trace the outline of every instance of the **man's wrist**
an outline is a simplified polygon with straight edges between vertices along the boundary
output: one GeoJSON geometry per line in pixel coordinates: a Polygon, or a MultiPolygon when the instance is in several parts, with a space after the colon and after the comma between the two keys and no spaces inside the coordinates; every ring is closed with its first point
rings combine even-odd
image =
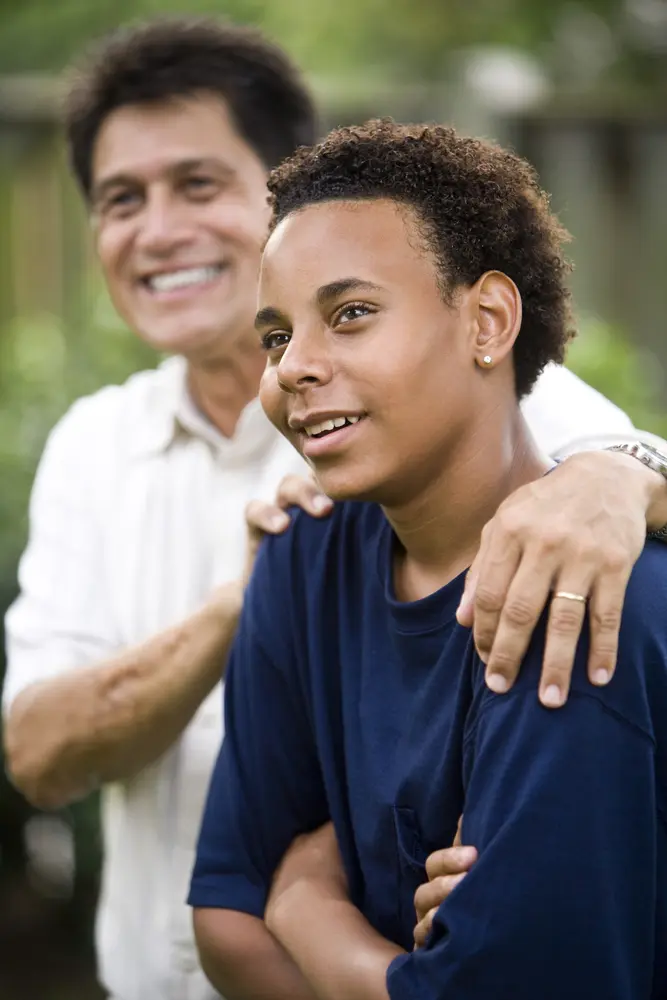
{"type": "Polygon", "coordinates": [[[667,526],[667,458],[653,448],[637,442],[633,444],[614,447],[607,449],[627,465],[628,471],[633,470],[638,482],[643,481],[645,493],[647,532],[651,533],[660,531],[667,526]]]}
{"type": "Polygon", "coordinates": [[[242,609],[244,592],[243,581],[239,579],[222,584],[215,589],[205,607],[217,620],[223,628],[231,623],[236,626],[242,609]]]}

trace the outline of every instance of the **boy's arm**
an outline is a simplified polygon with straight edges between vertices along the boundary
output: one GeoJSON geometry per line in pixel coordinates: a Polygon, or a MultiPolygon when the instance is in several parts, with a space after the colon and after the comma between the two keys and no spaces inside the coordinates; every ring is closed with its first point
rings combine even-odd
{"type": "MultiPolygon", "coordinates": [[[[535,695],[542,653],[543,631],[541,641],[533,644],[515,691],[504,697],[486,694],[465,750],[466,796],[462,837],[480,850],[476,864],[437,912],[427,946],[399,959],[388,969],[388,991],[392,1000],[557,1000],[567,996],[628,1000],[651,996],[654,967],[655,901],[657,880],[655,775],[654,744],[642,717],[641,635],[625,636],[623,669],[606,692],[591,692],[585,679],[585,648],[578,651],[573,690],[567,705],[557,714],[541,708],[535,695]]],[[[655,671],[664,671],[664,659],[654,663],[655,671]]]]}
{"type": "MultiPolygon", "coordinates": [[[[626,719],[611,701],[586,692],[585,651],[579,654],[574,689],[567,706],[557,714],[541,708],[535,694],[542,650],[538,642],[527,659],[516,691],[503,698],[488,693],[468,746],[466,799],[463,837],[479,846],[479,859],[437,912],[428,946],[405,954],[378,936],[348,901],[334,878],[320,887],[319,899],[297,881],[266,914],[270,925],[322,1000],[532,1000],[561,1000],[566,996],[604,996],[606,1000],[631,1000],[652,995],[656,876],[656,836],[654,748],[650,737],[635,720],[626,719]]],[[[623,672],[629,689],[637,680],[636,661],[623,672]]]]}
{"type": "Polygon", "coordinates": [[[288,850],[275,874],[265,914],[266,925],[290,955],[319,1000],[387,1000],[386,971],[389,963],[404,951],[376,932],[349,899],[347,883],[332,823],[328,823],[316,832],[298,837],[288,850]]]}
{"type": "MultiPolygon", "coordinates": [[[[298,837],[288,850],[274,878],[265,914],[266,925],[291,956],[307,980],[316,987],[318,1000],[387,1000],[386,975],[387,967],[403,950],[377,933],[349,900],[347,882],[341,860],[333,824],[329,823],[317,831],[298,837]]],[[[431,909],[441,905],[476,860],[476,851],[458,846],[440,850],[430,857],[426,867],[431,880],[419,888],[414,900],[419,917],[418,897],[424,896],[428,903],[415,930],[415,938],[432,919],[431,909]]]]}
{"type": "Polygon", "coordinates": [[[273,874],[290,843],[301,833],[320,827],[329,817],[300,669],[304,657],[298,653],[292,630],[299,631],[294,617],[304,611],[291,571],[291,535],[264,544],[246,594],[241,623],[229,664],[225,694],[225,738],[212,777],[200,834],[189,900],[195,911],[195,931],[204,969],[213,983],[228,1000],[311,998],[295,967],[262,922],[265,905],[273,874]]]}

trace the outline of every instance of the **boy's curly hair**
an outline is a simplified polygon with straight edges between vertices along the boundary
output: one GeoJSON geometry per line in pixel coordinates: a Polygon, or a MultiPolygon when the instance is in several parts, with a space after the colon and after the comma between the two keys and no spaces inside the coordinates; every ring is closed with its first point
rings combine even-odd
{"type": "Polygon", "coordinates": [[[523,302],[523,322],[513,352],[517,397],[527,394],[548,361],[562,362],[566,345],[573,333],[569,293],[566,281],[571,266],[562,252],[569,235],[550,210],[547,195],[540,188],[535,171],[524,159],[487,141],[460,136],[452,127],[400,124],[384,119],[334,130],[318,145],[302,148],[271,172],[268,183],[273,211],[272,229],[291,212],[322,201],[390,198],[410,207],[417,217],[425,242],[435,257],[445,300],[460,286],[472,286],[486,271],[499,270],[515,281],[523,302]]]}

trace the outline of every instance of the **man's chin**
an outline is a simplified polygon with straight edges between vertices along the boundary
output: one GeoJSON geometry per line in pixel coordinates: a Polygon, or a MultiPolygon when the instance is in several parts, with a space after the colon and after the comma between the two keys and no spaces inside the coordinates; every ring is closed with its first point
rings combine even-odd
{"type": "Polygon", "coordinates": [[[153,327],[149,329],[140,330],[137,335],[148,345],[158,352],[168,354],[179,354],[193,360],[203,360],[214,356],[226,339],[224,331],[220,327],[198,326],[184,330],[182,326],[174,326],[170,326],[161,328],[153,327]]]}

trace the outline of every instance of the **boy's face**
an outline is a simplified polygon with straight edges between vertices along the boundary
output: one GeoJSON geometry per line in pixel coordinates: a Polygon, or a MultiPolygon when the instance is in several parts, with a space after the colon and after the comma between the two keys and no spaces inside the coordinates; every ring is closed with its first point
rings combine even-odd
{"type": "Polygon", "coordinates": [[[388,199],[328,202],[301,209],[281,222],[267,242],[260,273],[258,330],[268,354],[259,394],[269,418],[313,466],[323,489],[333,498],[374,500],[388,506],[399,506],[422,494],[451,464],[475,405],[477,386],[465,288],[455,295],[450,306],[443,301],[434,258],[426,248],[412,211],[388,199]],[[348,416],[353,422],[332,430],[326,421],[341,421],[348,416]],[[322,435],[312,436],[313,426],[324,423],[322,435]]]}
{"type": "Polygon", "coordinates": [[[159,350],[212,359],[236,337],[247,334],[254,317],[259,259],[268,221],[266,170],[257,155],[239,135],[222,99],[204,94],[156,104],[130,105],[114,110],[104,121],[95,144],[93,160],[93,207],[97,250],[114,305],[127,324],[146,341],[159,350]]]}

